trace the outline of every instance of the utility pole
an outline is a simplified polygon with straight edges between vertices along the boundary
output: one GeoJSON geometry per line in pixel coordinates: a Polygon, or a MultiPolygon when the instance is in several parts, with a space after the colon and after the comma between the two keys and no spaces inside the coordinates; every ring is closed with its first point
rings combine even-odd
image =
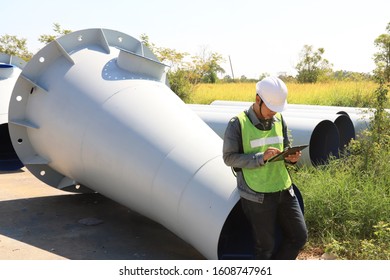
{"type": "Polygon", "coordinates": [[[232,76],[233,82],[234,80],[234,76],[233,69],[230,56],[229,54],[230,69],[231,68],[232,76]]]}

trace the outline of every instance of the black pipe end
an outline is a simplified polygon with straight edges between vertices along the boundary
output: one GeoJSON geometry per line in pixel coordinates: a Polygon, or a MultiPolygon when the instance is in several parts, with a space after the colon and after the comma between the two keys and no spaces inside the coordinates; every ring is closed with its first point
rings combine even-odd
{"type": "MultiPolygon", "coordinates": [[[[218,259],[225,260],[244,260],[255,259],[254,248],[255,244],[252,232],[251,226],[242,209],[240,199],[233,208],[223,226],[219,240],[218,247],[218,259]]],[[[304,205],[303,198],[298,188],[293,184],[294,191],[299,203],[302,213],[304,213],[304,205]]],[[[280,228],[276,228],[276,241],[274,255],[278,250],[283,238],[280,228]]]]}
{"type": "Polygon", "coordinates": [[[340,114],[340,116],[336,118],[334,122],[338,130],[340,139],[340,150],[344,150],[347,145],[349,144],[352,139],[355,139],[355,129],[352,121],[348,115],[346,114],[340,114]]]}
{"type": "Polygon", "coordinates": [[[252,234],[252,230],[250,224],[245,215],[242,208],[240,199],[230,213],[227,219],[224,224],[219,240],[218,247],[218,259],[227,260],[243,260],[254,259],[254,240],[252,234]]]}
{"type": "Polygon", "coordinates": [[[335,124],[331,121],[327,120],[323,120],[317,125],[313,131],[310,139],[310,143],[309,150],[311,162],[315,166],[326,164],[330,156],[338,157],[339,153],[340,141],[339,132],[335,124]]]}
{"type": "Polygon", "coordinates": [[[19,169],[23,167],[24,165],[20,160],[16,153],[12,144],[11,139],[9,134],[8,123],[5,123],[0,125],[0,171],[14,171],[19,169]]]}

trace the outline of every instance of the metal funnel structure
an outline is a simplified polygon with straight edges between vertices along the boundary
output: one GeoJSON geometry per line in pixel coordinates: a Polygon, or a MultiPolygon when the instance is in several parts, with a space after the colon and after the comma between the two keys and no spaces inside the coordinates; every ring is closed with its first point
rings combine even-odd
{"type": "Polygon", "coordinates": [[[19,169],[24,165],[19,159],[12,145],[9,134],[8,123],[8,108],[14,86],[26,62],[18,57],[2,53],[0,53],[0,171],[11,171],[19,169]]]}
{"type": "Polygon", "coordinates": [[[249,247],[237,246],[239,239],[250,240],[251,234],[240,207],[235,177],[222,160],[222,140],[166,86],[165,68],[141,42],[123,33],[106,29],[88,29],[71,33],[52,42],[38,52],[24,68],[17,81],[12,94],[9,110],[9,129],[12,143],[19,157],[29,171],[42,181],[55,188],[77,192],[97,192],[160,223],[195,248],[208,259],[239,258],[250,257],[249,247]],[[232,227],[238,220],[241,228],[232,227]]]}

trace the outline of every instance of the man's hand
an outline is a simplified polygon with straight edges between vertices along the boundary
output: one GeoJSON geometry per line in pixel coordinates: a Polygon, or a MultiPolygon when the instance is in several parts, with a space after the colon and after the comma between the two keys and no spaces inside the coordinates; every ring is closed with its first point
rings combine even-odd
{"type": "Polygon", "coordinates": [[[285,159],[293,163],[296,163],[300,158],[302,154],[302,153],[303,152],[299,151],[294,154],[292,154],[286,157],[285,159]]]}
{"type": "Polygon", "coordinates": [[[266,161],[274,156],[275,156],[280,153],[282,152],[278,149],[273,147],[270,147],[264,152],[263,157],[264,161],[266,161]]]}

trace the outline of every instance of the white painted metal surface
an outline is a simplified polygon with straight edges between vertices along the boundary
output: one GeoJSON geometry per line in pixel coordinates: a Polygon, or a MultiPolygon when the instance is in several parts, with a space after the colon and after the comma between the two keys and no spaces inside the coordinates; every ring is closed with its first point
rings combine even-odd
{"type": "Polygon", "coordinates": [[[0,171],[10,171],[20,169],[23,165],[18,158],[11,143],[8,130],[8,109],[11,96],[14,86],[26,62],[16,56],[0,53],[0,171]]]}
{"type": "Polygon", "coordinates": [[[23,68],[25,64],[23,60],[15,56],[8,55],[0,52],[0,125],[8,122],[8,107],[12,92],[17,79],[23,68]]]}
{"type": "MultiPolygon", "coordinates": [[[[85,192],[89,189],[100,193],[158,222],[189,243],[207,258],[212,259],[223,258],[229,248],[227,242],[236,243],[230,236],[229,218],[237,219],[236,210],[232,212],[239,199],[235,179],[230,169],[222,161],[222,140],[165,85],[165,65],[158,62],[154,55],[137,40],[123,33],[105,29],[89,29],[71,33],[54,41],[37,53],[24,69],[17,82],[11,98],[9,120],[11,139],[17,153],[28,169],[38,178],[50,186],[64,190],[85,192]]],[[[247,230],[239,236],[246,239],[251,234],[247,230]]]]}

